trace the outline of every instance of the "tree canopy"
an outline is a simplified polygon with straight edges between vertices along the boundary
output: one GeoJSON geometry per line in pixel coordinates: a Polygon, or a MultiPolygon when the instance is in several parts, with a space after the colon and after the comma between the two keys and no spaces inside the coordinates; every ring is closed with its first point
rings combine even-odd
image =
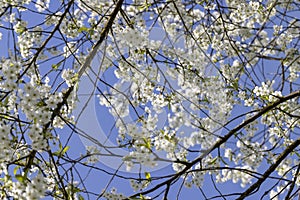
{"type": "Polygon", "coordinates": [[[181,193],[196,187],[200,199],[242,199],[254,197],[258,199],[294,199],[300,196],[300,128],[300,86],[300,0],[261,0],[257,1],[239,0],[81,0],[0,0],[0,53],[1,57],[0,74],[0,199],[41,199],[45,197],[57,199],[187,199],[181,193]],[[98,138],[99,128],[92,129],[95,119],[103,129],[107,138],[98,138]],[[223,189],[225,184],[241,186],[241,190],[228,192],[223,189]],[[96,115],[90,118],[83,114],[91,104],[96,115]],[[154,171],[168,166],[168,174],[159,174],[154,171]],[[92,172],[104,175],[91,180],[92,172]],[[204,183],[213,185],[209,192],[205,190],[204,183]],[[87,145],[86,149],[80,149],[80,139],[87,145]],[[120,183],[130,185],[130,189],[123,190],[120,183]],[[104,188],[90,186],[105,182],[104,188]],[[118,160],[117,165],[107,164],[118,160]],[[89,82],[88,88],[82,84],[89,82]],[[103,167],[104,161],[109,168],[103,167]],[[97,106],[93,105],[95,98],[97,106]]]}

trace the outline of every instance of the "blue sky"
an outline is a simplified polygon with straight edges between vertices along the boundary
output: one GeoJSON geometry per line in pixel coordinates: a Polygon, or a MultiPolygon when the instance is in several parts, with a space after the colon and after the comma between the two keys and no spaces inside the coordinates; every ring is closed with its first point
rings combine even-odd
{"type": "MultiPolygon", "coordinates": [[[[106,140],[107,134],[113,126],[114,118],[109,113],[107,109],[99,105],[99,99],[95,96],[100,93],[95,90],[95,95],[91,96],[86,112],[81,115],[79,125],[78,127],[89,134],[97,140],[102,141],[106,140]]],[[[84,183],[88,189],[98,194],[106,185],[112,176],[100,171],[93,170],[89,171],[89,169],[78,165],[78,169],[81,177],[86,177],[84,183]]],[[[81,153],[86,153],[85,145],[92,145],[92,143],[74,133],[69,142],[70,148],[67,154],[74,158],[79,157],[81,153]]],[[[86,76],[84,76],[79,89],[80,95],[81,93],[79,106],[75,112],[75,116],[79,114],[88,98],[92,91],[93,87],[86,76]]],[[[119,159],[108,157],[101,157],[101,161],[94,166],[114,174],[116,168],[119,166],[121,159],[119,159]]],[[[187,199],[187,197],[193,199],[204,199],[204,197],[199,189],[194,187],[187,189],[184,186],[180,192],[179,199],[187,199]]],[[[128,181],[115,177],[108,188],[115,186],[119,192],[130,195],[132,191],[128,181]]],[[[230,181],[223,184],[217,184],[223,194],[244,191],[245,189],[240,187],[238,183],[234,184],[230,181]]],[[[202,189],[207,197],[217,195],[216,190],[210,180],[210,176],[206,174],[202,189]]],[[[161,168],[151,171],[151,176],[156,177],[173,173],[173,171],[170,165],[163,165],[161,168]]],[[[3,38],[0,42],[3,48],[0,49],[0,56],[7,56],[8,42],[8,34],[3,33],[3,38]]],[[[180,189],[182,181],[181,180],[172,186],[169,196],[170,199],[176,199],[177,194],[180,189]]],[[[255,195],[260,195],[271,187],[274,182],[268,181],[262,185],[263,189],[258,193],[250,197],[249,199],[256,199],[255,195]]],[[[161,31],[158,27],[154,32],[150,34],[150,38],[156,40],[162,40],[164,35],[159,31],[161,31]]],[[[66,128],[61,131],[57,130],[61,137],[62,141],[66,141],[69,137],[70,129],[66,128]]],[[[117,134],[116,130],[114,129],[108,139],[106,145],[116,145],[115,138],[117,134]]],[[[108,71],[105,76],[107,81],[112,84],[118,81],[114,76],[112,71],[108,71]]],[[[270,74],[273,70],[272,66],[275,63],[270,61],[265,63],[265,74],[270,74]]],[[[248,111],[243,107],[235,106],[232,115],[232,116],[248,111]]],[[[123,167],[119,175],[128,176],[136,176],[139,174],[126,172],[123,167]]],[[[95,58],[93,66],[96,71],[99,64],[98,60],[102,57],[100,52],[99,57],[95,58]]],[[[126,155],[129,151],[115,149],[114,151],[118,154],[126,155]]],[[[232,128],[242,120],[238,120],[228,126],[228,128],[232,128]]],[[[262,173],[269,166],[265,163],[260,168],[262,173]]],[[[29,14],[24,17],[29,19],[34,17],[29,14]]],[[[299,12],[295,13],[295,17],[299,18],[299,12]]],[[[51,73],[50,78],[54,77],[56,73],[51,73]]],[[[100,88],[105,89],[105,86],[98,84],[100,88]]],[[[45,69],[41,69],[46,71],[50,69],[48,65],[45,69]]],[[[55,8],[55,4],[51,3],[52,9],[55,8]]],[[[95,199],[95,197],[91,195],[90,199],[95,199]]],[[[267,77],[258,77],[262,80],[267,77]]],[[[264,199],[269,199],[268,194],[264,199]]],[[[226,130],[220,130],[225,133],[226,133],[226,130]]],[[[229,197],[225,199],[235,199],[229,197]]],[[[92,73],[90,76],[95,77],[92,73]]],[[[52,44],[56,44],[54,40],[52,44]]],[[[179,46],[184,45],[179,43],[179,46]]],[[[166,116],[162,115],[163,119],[166,116]]],[[[272,75],[269,76],[271,79],[272,75]]]]}

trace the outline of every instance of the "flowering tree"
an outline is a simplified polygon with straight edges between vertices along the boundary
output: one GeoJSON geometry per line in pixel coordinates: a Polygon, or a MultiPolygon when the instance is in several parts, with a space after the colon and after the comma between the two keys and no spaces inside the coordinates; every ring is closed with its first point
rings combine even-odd
{"type": "Polygon", "coordinates": [[[0,0],[1,63],[0,68],[0,131],[1,135],[0,168],[1,199],[39,199],[46,196],[58,199],[169,199],[187,199],[180,193],[197,187],[201,199],[243,199],[255,194],[257,198],[290,199],[298,197],[300,182],[300,152],[299,121],[300,117],[299,88],[300,55],[299,51],[300,25],[300,2],[284,0],[278,1],[257,1],[233,0],[223,1],[169,0],[165,1],[153,0],[72,0],[66,1],[50,0],[0,0]],[[78,92],[83,79],[91,81],[93,90],[88,99],[97,98],[101,106],[107,108],[114,121],[111,133],[106,133],[108,139],[113,141],[112,145],[98,139],[80,127],[80,114],[73,115],[77,104],[85,104],[79,110],[83,112],[90,101],[83,101],[78,92]],[[91,170],[103,175],[99,182],[107,182],[103,188],[91,189],[87,183],[91,170]],[[99,165],[103,158],[122,160],[119,168],[107,170],[99,165]],[[85,151],[79,151],[74,139],[79,136],[90,143],[85,151]],[[169,165],[168,174],[158,175],[152,170],[162,163],[169,165]],[[239,184],[243,189],[229,193],[223,190],[224,184],[239,184]],[[121,182],[130,183],[132,189],[119,189],[121,182]],[[204,190],[203,183],[213,185],[210,193],[204,190]],[[136,172],[131,174],[120,171],[121,167],[136,172]],[[164,39],[157,40],[150,37],[161,34],[164,39]],[[126,154],[115,153],[114,149],[125,150],[126,154]],[[91,67],[98,56],[97,67],[91,67]]]}

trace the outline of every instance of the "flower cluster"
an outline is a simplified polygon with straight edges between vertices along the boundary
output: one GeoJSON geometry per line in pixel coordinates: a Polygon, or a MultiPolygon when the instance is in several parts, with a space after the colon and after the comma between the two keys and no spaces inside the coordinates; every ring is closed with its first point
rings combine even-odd
{"type": "Polygon", "coordinates": [[[148,180],[144,180],[138,181],[132,179],[131,181],[130,179],[130,184],[134,191],[141,191],[142,189],[147,187],[150,182],[148,180]]]}
{"type": "Polygon", "coordinates": [[[13,182],[12,185],[12,191],[10,195],[14,198],[25,200],[28,199],[40,199],[44,197],[45,193],[44,193],[47,187],[45,179],[41,174],[38,174],[36,177],[32,178],[31,182],[23,181],[13,182]]]}
{"type": "Polygon", "coordinates": [[[0,124],[0,142],[2,149],[2,151],[0,153],[0,158],[1,162],[3,162],[11,160],[13,156],[13,149],[11,147],[10,135],[11,127],[8,125],[0,124]]]}
{"type": "Polygon", "coordinates": [[[87,158],[87,163],[91,164],[99,162],[100,157],[99,154],[100,153],[99,149],[98,149],[94,146],[88,146],[86,147],[87,151],[88,159],[87,158]]]}
{"type": "Polygon", "coordinates": [[[103,197],[107,199],[108,200],[113,200],[126,199],[126,196],[120,193],[117,193],[117,190],[114,188],[112,188],[110,192],[106,191],[104,191],[103,197]]]}
{"type": "Polygon", "coordinates": [[[248,166],[244,166],[240,168],[239,167],[235,167],[237,168],[233,170],[227,169],[223,169],[220,174],[217,175],[217,180],[220,182],[226,182],[230,180],[234,183],[238,183],[240,180],[240,183],[241,187],[245,187],[250,183],[252,183],[252,177],[249,173],[252,169],[248,166]],[[248,170],[250,171],[247,171],[248,170]]]}
{"type": "MultiPolygon", "coordinates": [[[[42,199],[48,189],[50,195],[65,199],[65,195],[77,193],[83,184],[77,184],[75,180],[80,174],[76,168],[82,160],[71,158],[66,148],[54,151],[57,147],[68,146],[73,137],[78,133],[92,139],[88,132],[81,129],[72,115],[78,99],[77,92],[82,74],[76,73],[79,67],[97,63],[99,70],[88,74],[89,66],[84,70],[98,94],[100,106],[107,107],[114,120],[112,131],[117,143],[113,148],[122,148],[128,150],[126,155],[119,155],[129,171],[139,166],[139,176],[147,166],[154,169],[162,162],[171,163],[173,170],[180,175],[187,187],[201,187],[207,174],[219,182],[231,181],[245,187],[252,182],[253,175],[266,163],[272,163],[276,157],[298,138],[300,107],[298,98],[286,100],[285,96],[294,92],[300,83],[299,30],[300,23],[293,12],[299,8],[298,2],[265,0],[256,1],[228,0],[223,2],[201,1],[162,1],[146,0],[125,1],[119,8],[117,2],[104,0],[74,0],[55,5],[48,0],[0,0],[0,42],[6,52],[1,56],[0,77],[0,144],[2,148],[0,155],[0,190],[4,191],[1,198],[42,199]],[[39,173],[31,173],[33,166],[39,167],[39,173]],[[187,165],[198,158],[202,158],[193,166],[187,165]],[[92,53],[101,42],[96,57],[92,53]],[[101,61],[93,62],[101,55],[101,61]],[[281,103],[275,107],[274,102],[281,103]]],[[[294,167],[298,165],[298,151],[296,147],[289,158],[282,161],[276,170],[278,179],[286,180],[298,175],[294,167]]],[[[89,145],[83,166],[95,166],[101,160],[99,147],[89,145]]],[[[162,179],[140,178],[130,178],[131,187],[137,193],[162,179]]],[[[106,199],[122,199],[127,197],[113,190],[101,193],[106,199]]],[[[276,198],[288,188],[279,184],[270,193],[271,198],[276,198]]],[[[117,170],[114,177],[122,178],[117,170]]],[[[294,182],[299,186],[299,178],[294,182]]],[[[86,195],[91,193],[85,189],[86,195]]]]}

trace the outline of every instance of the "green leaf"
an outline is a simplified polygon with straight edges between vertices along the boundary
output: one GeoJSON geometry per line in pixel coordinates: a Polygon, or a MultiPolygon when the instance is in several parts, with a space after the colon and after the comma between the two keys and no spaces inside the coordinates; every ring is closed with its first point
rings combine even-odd
{"type": "Polygon", "coordinates": [[[18,181],[23,183],[26,179],[25,177],[19,174],[16,174],[15,177],[18,181]]]}
{"type": "Polygon", "coordinates": [[[143,138],[144,144],[140,146],[144,146],[148,149],[151,149],[151,143],[150,139],[147,139],[143,138]]]}
{"type": "Polygon", "coordinates": [[[79,33],[83,32],[87,32],[89,29],[90,28],[84,27],[80,27],[78,30],[79,33]]]}
{"type": "Polygon", "coordinates": [[[66,148],[65,146],[61,153],[63,155],[69,150],[70,146],[66,146],[66,148]]]}
{"type": "Polygon", "coordinates": [[[72,191],[73,193],[77,193],[81,191],[80,188],[76,187],[73,187],[72,191]]]}
{"type": "Polygon", "coordinates": [[[148,181],[151,182],[152,178],[151,179],[151,174],[149,172],[145,172],[145,176],[148,181]]]}
{"type": "Polygon", "coordinates": [[[4,101],[4,105],[6,106],[8,104],[9,100],[9,98],[7,96],[4,101]]]}
{"type": "Polygon", "coordinates": [[[60,64],[52,64],[51,68],[52,66],[52,69],[57,70],[60,64]]]}
{"type": "Polygon", "coordinates": [[[79,200],[84,200],[83,196],[79,194],[78,196],[79,200]]]}
{"type": "Polygon", "coordinates": [[[56,156],[60,156],[60,152],[58,151],[51,153],[56,156]]]}
{"type": "Polygon", "coordinates": [[[59,146],[59,150],[55,152],[53,152],[53,155],[58,156],[58,157],[63,155],[69,150],[70,146],[67,146],[63,148],[60,142],[59,146]]]}
{"type": "Polygon", "coordinates": [[[10,120],[8,119],[12,119],[10,117],[4,114],[0,114],[0,118],[6,119],[10,120]]]}
{"type": "Polygon", "coordinates": [[[141,197],[137,197],[129,198],[129,200],[140,200],[145,198],[141,195],[139,196],[141,197]]]}
{"type": "Polygon", "coordinates": [[[88,32],[90,36],[93,36],[95,32],[94,29],[89,29],[88,32]]]}
{"type": "Polygon", "coordinates": [[[261,96],[261,99],[267,101],[269,101],[269,96],[267,95],[263,95],[265,96],[261,96]]]}
{"type": "Polygon", "coordinates": [[[211,164],[211,165],[215,163],[217,161],[218,157],[216,157],[210,161],[209,164],[211,164]]]}
{"type": "Polygon", "coordinates": [[[236,79],[234,80],[232,85],[235,90],[238,91],[239,83],[238,84],[238,79],[236,79]]]}
{"type": "Polygon", "coordinates": [[[140,195],[140,199],[145,200],[144,196],[141,194],[140,195]]]}
{"type": "Polygon", "coordinates": [[[138,7],[138,9],[140,12],[145,10],[149,10],[147,9],[149,8],[151,4],[148,4],[146,1],[146,3],[138,7]]]}
{"type": "Polygon", "coordinates": [[[13,171],[13,173],[15,176],[17,172],[20,167],[21,166],[16,166],[13,171]]]}

